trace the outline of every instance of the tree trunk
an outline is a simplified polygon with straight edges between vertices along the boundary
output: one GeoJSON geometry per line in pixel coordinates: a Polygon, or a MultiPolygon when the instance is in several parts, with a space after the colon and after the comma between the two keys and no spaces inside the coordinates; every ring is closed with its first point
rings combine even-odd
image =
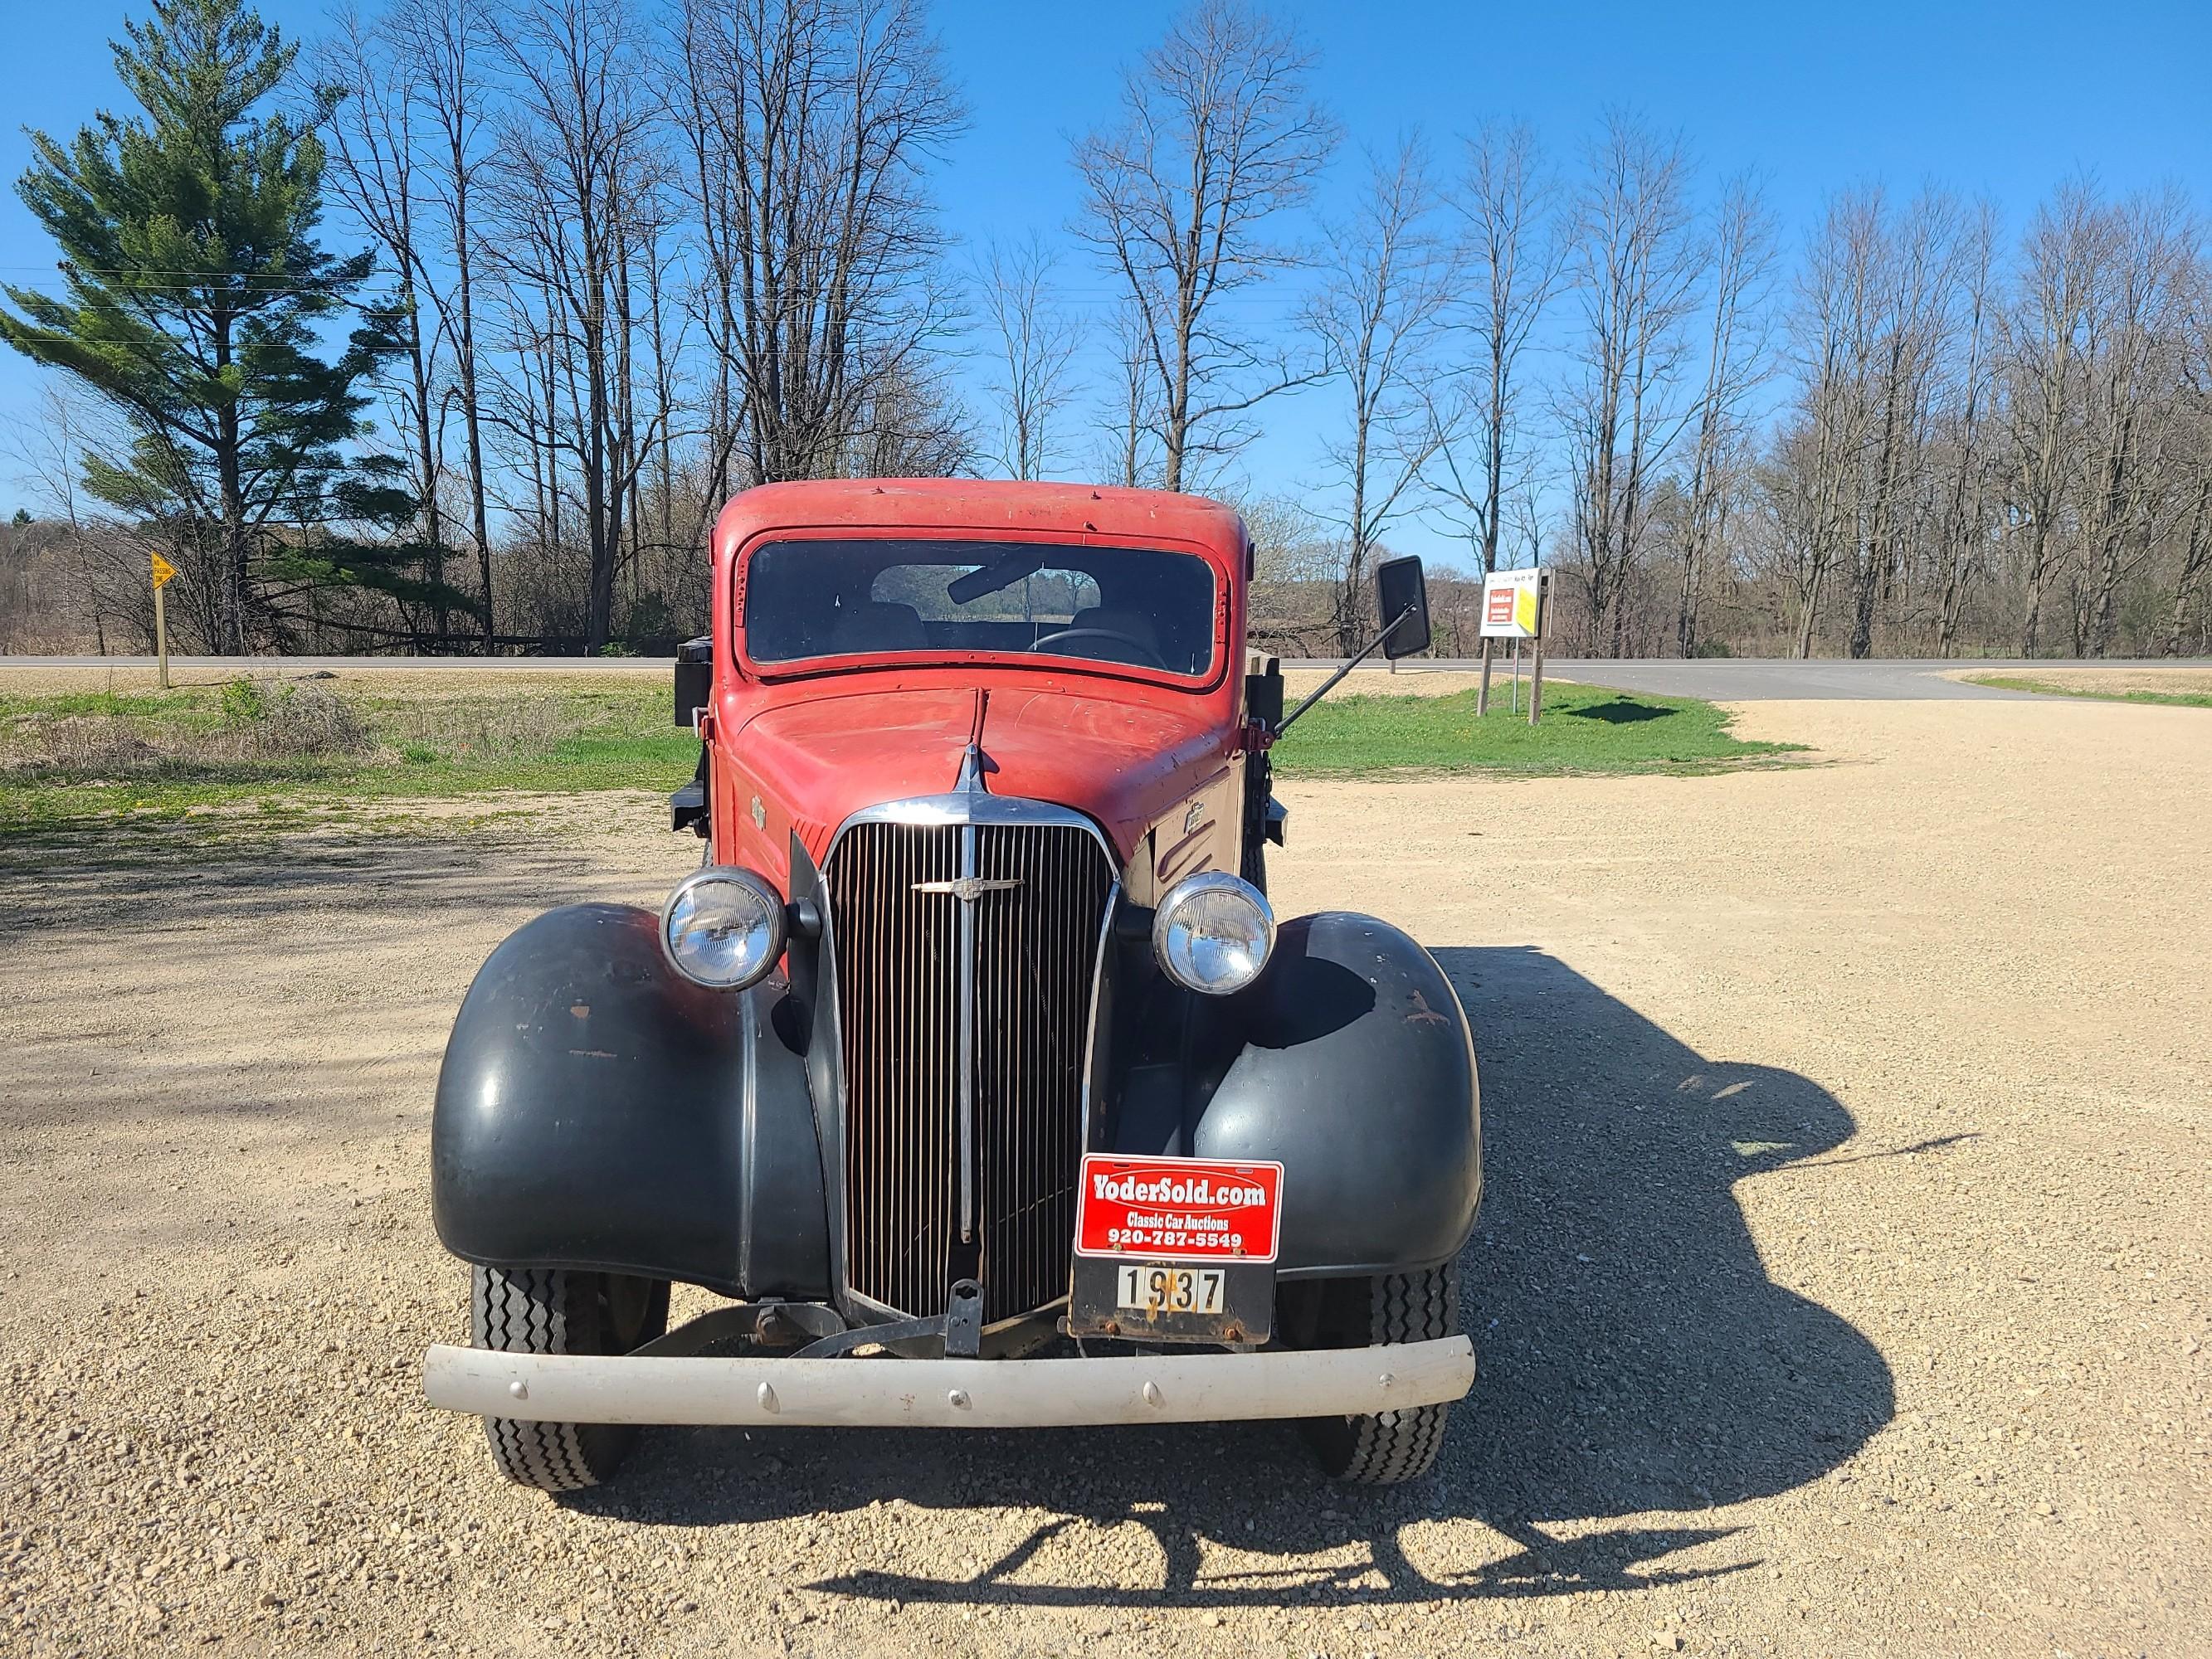
{"type": "Polygon", "coordinates": [[[439,474],[432,430],[430,375],[423,349],[416,293],[411,272],[402,276],[401,302],[408,321],[410,365],[413,392],[420,514],[427,540],[426,573],[434,586],[433,612],[441,647],[447,643],[450,634],[450,616],[445,586],[445,532],[437,494],[439,474]]]}
{"type": "MultiPolygon", "coordinates": [[[[222,522],[222,555],[219,586],[221,653],[243,656],[246,653],[245,617],[250,546],[241,479],[240,423],[234,403],[226,403],[218,414],[216,459],[222,522]]],[[[231,360],[228,324],[223,325],[216,342],[216,357],[219,367],[228,368],[231,360]]]]}
{"type": "Polygon", "coordinates": [[[456,355],[466,442],[472,537],[476,544],[483,609],[482,627],[486,653],[493,652],[495,634],[491,545],[489,534],[488,497],[481,430],[474,326],[471,269],[465,157],[457,140],[452,151],[455,185],[453,234],[457,270],[456,355]]]}
{"type": "Polygon", "coordinates": [[[2212,563],[2212,472],[2208,472],[2200,483],[2181,568],[2177,580],[2171,624],[2166,645],[2166,655],[2180,656],[2189,604],[2195,587],[2209,563],[2212,563]]]}
{"type": "Polygon", "coordinates": [[[2047,529],[2040,516],[2034,524],[2026,576],[2026,599],[2021,636],[2021,656],[2033,658],[2038,651],[2044,585],[2046,579],[2047,529]]]}

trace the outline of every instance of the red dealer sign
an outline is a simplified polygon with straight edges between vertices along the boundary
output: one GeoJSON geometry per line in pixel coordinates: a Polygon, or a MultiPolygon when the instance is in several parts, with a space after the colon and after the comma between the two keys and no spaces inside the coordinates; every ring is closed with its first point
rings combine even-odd
{"type": "Polygon", "coordinates": [[[1278,1163],[1230,1163],[1176,1158],[1133,1158],[1089,1153],[1082,1164],[1076,1247],[1079,1255],[1272,1262],[1277,1255],[1282,1168],[1278,1163]]]}

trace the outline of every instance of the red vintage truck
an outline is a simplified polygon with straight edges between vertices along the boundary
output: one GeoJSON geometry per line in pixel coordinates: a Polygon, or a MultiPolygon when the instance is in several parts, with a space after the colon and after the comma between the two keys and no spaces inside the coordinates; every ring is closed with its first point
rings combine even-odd
{"type": "MultiPolygon", "coordinates": [[[[730,502],[713,534],[712,632],[678,657],[676,715],[701,738],[698,774],[672,800],[672,823],[705,838],[704,860],[659,908],[569,905],[531,921],[491,954],[459,1009],[439,1079],[434,1123],[434,1210],[441,1238],[471,1270],[471,1345],[433,1347],[425,1370],[432,1402],[483,1417],[496,1464],[514,1480],[559,1492],[606,1479],[641,1425],[1006,1426],[1296,1418],[1334,1474],[1383,1483],[1425,1471],[1474,1362],[1458,1326],[1455,1267],[1482,1192],[1477,1073],[1466,1019],[1447,977],[1416,941],[1378,919],[1335,911],[1278,921],[1266,899],[1265,849],[1285,837],[1267,757],[1287,717],[1277,665],[1246,647],[1252,544],[1237,514],[1202,498],[1123,489],[957,481],[858,480],[759,487],[730,502]],[[672,1332],[668,1290],[680,1280],[728,1300],[672,1332]]],[[[1382,651],[1423,649],[1429,624],[1418,561],[1378,572],[1382,651]]]]}

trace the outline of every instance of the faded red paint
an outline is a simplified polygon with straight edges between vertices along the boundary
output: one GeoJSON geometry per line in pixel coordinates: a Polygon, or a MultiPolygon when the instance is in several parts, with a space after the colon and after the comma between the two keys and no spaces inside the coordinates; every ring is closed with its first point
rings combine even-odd
{"type": "Polygon", "coordinates": [[[1152,826],[1200,791],[1213,798],[1242,767],[1247,533],[1233,511],[1199,497],[1108,487],[940,480],[860,480],[768,485],[737,495],[720,514],[713,536],[713,626],[717,644],[713,714],[714,860],[748,866],[786,884],[792,831],[818,860],[839,823],[867,805],[952,789],[983,698],[980,738],[989,791],[1070,805],[1096,818],[1125,860],[1152,826]],[[911,654],[847,655],[790,665],[750,663],[737,624],[746,559],[763,541],[872,534],[1163,548],[1206,557],[1217,574],[1212,672],[1201,679],[1140,667],[1000,653],[957,653],[921,663],[911,654]]]}

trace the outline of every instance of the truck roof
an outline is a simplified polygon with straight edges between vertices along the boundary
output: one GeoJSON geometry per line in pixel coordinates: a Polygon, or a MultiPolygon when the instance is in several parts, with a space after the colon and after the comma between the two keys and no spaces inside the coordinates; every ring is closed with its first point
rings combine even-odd
{"type": "Polygon", "coordinates": [[[1208,497],[1107,485],[947,478],[864,478],[786,483],[758,486],[732,497],[718,519],[714,540],[716,556],[726,559],[741,542],[768,528],[960,529],[1090,533],[1142,542],[1167,538],[1209,547],[1241,574],[1245,536],[1234,510],[1208,497]]]}

